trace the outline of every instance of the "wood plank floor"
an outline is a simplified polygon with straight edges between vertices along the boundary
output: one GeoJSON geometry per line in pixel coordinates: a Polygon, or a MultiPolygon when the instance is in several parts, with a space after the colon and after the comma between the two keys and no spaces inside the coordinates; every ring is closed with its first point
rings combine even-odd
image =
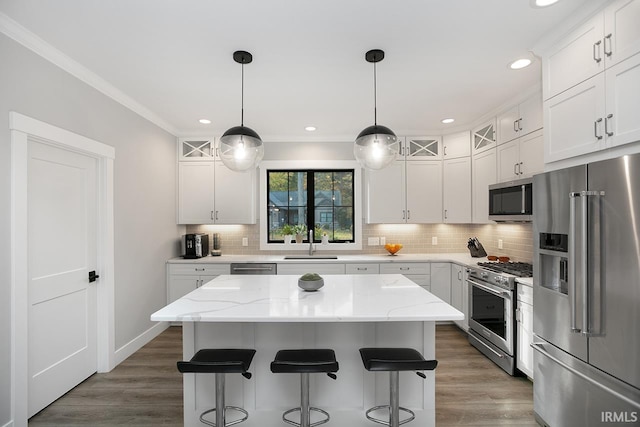
{"type": "MultiPolygon", "coordinates": [[[[30,426],[182,426],[182,376],[176,369],[176,361],[181,359],[181,327],[171,327],[109,373],[94,375],[28,421],[30,426]]],[[[533,398],[532,385],[526,378],[515,378],[508,375],[468,344],[465,334],[455,326],[438,325],[436,331],[436,356],[439,362],[436,372],[436,423],[437,427],[460,426],[511,426],[516,427],[537,426],[533,417],[533,398]]]]}

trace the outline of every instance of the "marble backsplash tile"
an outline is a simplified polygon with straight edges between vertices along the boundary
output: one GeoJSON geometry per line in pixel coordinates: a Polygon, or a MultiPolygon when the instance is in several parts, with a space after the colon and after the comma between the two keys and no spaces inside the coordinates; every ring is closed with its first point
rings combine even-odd
{"type": "MultiPolygon", "coordinates": [[[[387,243],[403,243],[402,253],[458,253],[467,251],[467,240],[471,237],[477,237],[489,255],[508,256],[514,261],[531,262],[533,255],[533,244],[532,227],[530,223],[502,224],[363,224],[363,249],[359,251],[340,252],[347,254],[385,254],[384,246],[367,246],[368,237],[384,237],[387,243]],[[498,240],[502,240],[503,248],[498,250],[498,240]],[[437,245],[432,244],[432,237],[437,237],[437,245]]],[[[201,225],[199,226],[187,226],[187,233],[219,233],[221,238],[221,249],[223,254],[247,255],[256,254],[284,254],[280,251],[261,251],[259,247],[259,225],[235,225],[231,226],[213,225],[201,225]],[[242,246],[242,240],[245,236],[248,240],[248,246],[242,246]]]]}

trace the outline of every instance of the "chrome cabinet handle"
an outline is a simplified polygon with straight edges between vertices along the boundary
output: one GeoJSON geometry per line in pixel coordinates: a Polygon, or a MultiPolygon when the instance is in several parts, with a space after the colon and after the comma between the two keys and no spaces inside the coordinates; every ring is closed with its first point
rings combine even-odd
{"type": "Polygon", "coordinates": [[[513,170],[514,175],[518,175],[517,168],[517,163],[514,163],[513,170]]]}
{"type": "Polygon", "coordinates": [[[407,210],[407,220],[411,219],[410,218],[410,210],[407,210]]]}
{"type": "Polygon", "coordinates": [[[521,163],[518,163],[518,171],[519,175],[522,175],[523,174],[522,169],[523,162],[519,162],[521,163]]]}
{"type": "Polygon", "coordinates": [[[600,140],[604,137],[602,135],[598,135],[598,124],[602,122],[603,120],[602,118],[598,118],[598,119],[594,121],[594,136],[599,140],[600,140]]]}
{"type": "Polygon", "coordinates": [[[613,136],[614,132],[613,131],[609,132],[608,127],[609,129],[608,123],[609,125],[609,121],[613,116],[613,114],[610,114],[606,116],[605,121],[605,132],[608,137],[613,136]]]}
{"type": "Polygon", "coordinates": [[[522,118],[521,118],[517,120],[518,126],[518,131],[522,131],[523,130],[522,125],[522,118]]]}
{"type": "Polygon", "coordinates": [[[443,149],[443,155],[445,156],[447,155],[446,150],[447,146],[444,146],[443,149]]]}
{"type": "Polygon", "coordinates": [[[513,126],[514,132],[518,132],[518,129],[516,125],[518,122],[518,120],[517,120],[513,122],[513,126]]]}
{"type": "Polygon", "coordinates": [[[602,42],[603,41],[599,40],[597,42],[593,44],[593,59],[598,63],[600,63],[602,60],[600,53],[600,45],[602,42]],[[598,54],[596,57],[596,49],[598,54]]]}
{"type": "Polygon", "coordinates": [[[604,39],[604,51],[605,53],[609,58],[612,54],[612,43],[611,36],[612,38],[612,33],[609,33],[604,39]],[[607,39],[609,42],[609,49],[607,49],[607,39]]]}
{"type": "Polygon", "coordinates": [[[213,222],[214,219],[214,211],[211,211],[210,213],[210,217],[213,222]]]}
{"type": "Polygon", "coordinates": [[[448,219],[448,209],[445,209],[444,212],[444,219],[448,219]]]}
{"type": "Polygon", "coordinates": [[[195,271],[205,271],[205,268],[195,268],[195,271]]]}
{"type": "Polygon", "coordinates": [[[457,272],[458,276],[458,280],[461,281],[462,279],[462,272],[461,270],[457,272]]]}
{"type": "Polygon", "coordinates": [[[219,219],[218,217],[219,211],[216,210],[215,213],[215,220],[218,221],[219,219]]]}
{"type": "Polygon", "coordinates": [[[401,219],[406,220],[406,210],[401,211],[403,212],[403,218],[401,219]]]}

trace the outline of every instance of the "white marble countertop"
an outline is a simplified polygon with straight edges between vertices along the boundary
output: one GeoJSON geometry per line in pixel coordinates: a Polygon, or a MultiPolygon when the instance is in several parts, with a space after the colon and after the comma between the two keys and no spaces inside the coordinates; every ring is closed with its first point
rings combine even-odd
{"type": "Polygon", "coordinates": [[[400,274],[388,275],[323,275],[325,286],[316,292],[304,292],[297,285],[298,275],[240,276],[222,275],[156,312],[151,315],[151,321],[224,322],[369,322],[392,321],[439,321],[462,320],[465,315],[400,274]]]}
{"type": "Polygon", "coordinates": [[[319,258],[326,254],[319,250],[315,255],[318,258],[292,259],[284,259],[288,254],[264,255],[255,254],[251,255],[236,255],[208,256],[196,259],[184,259],[180,257],[170,259],[166,262],[174,264],[189,263],[254,263],[363,263],[371,262],[380,263],[425,262],[452,262],[467,266],[475,266],[479,262],[487,262],[487,257],[477,258],[473,258],[468,253],[433,253],[405,254],[399,253],[394,256],[383,254],[354,254],[342,255],[333,251],[329,255],[337,255],[337,259],[325,259],[319,258]]]}

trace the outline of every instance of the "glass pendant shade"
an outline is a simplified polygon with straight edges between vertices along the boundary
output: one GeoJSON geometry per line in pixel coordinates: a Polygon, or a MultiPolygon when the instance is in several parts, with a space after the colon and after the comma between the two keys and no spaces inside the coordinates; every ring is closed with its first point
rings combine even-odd
{"type": "Polygon", "coordinates": [[[247,171],[256,168],[264,156],[264,145],[259,135],[253,130],[244,126],[236,126],[226,131],[220,139],[219,148],[219,155],[222,162],[230,169],[236,171],[247,171]]]}
{"type": "Polygon", "coordinates": [[[379,170],[386,167],[396,160],[399,152],[399,143],[397,138],[393,131],[384,126],[378,125],[374,125],[368,127],[361,132],[355,140],[354,149],[354,155],[356,159],[364,168],[372,170],[379,170]]]}

